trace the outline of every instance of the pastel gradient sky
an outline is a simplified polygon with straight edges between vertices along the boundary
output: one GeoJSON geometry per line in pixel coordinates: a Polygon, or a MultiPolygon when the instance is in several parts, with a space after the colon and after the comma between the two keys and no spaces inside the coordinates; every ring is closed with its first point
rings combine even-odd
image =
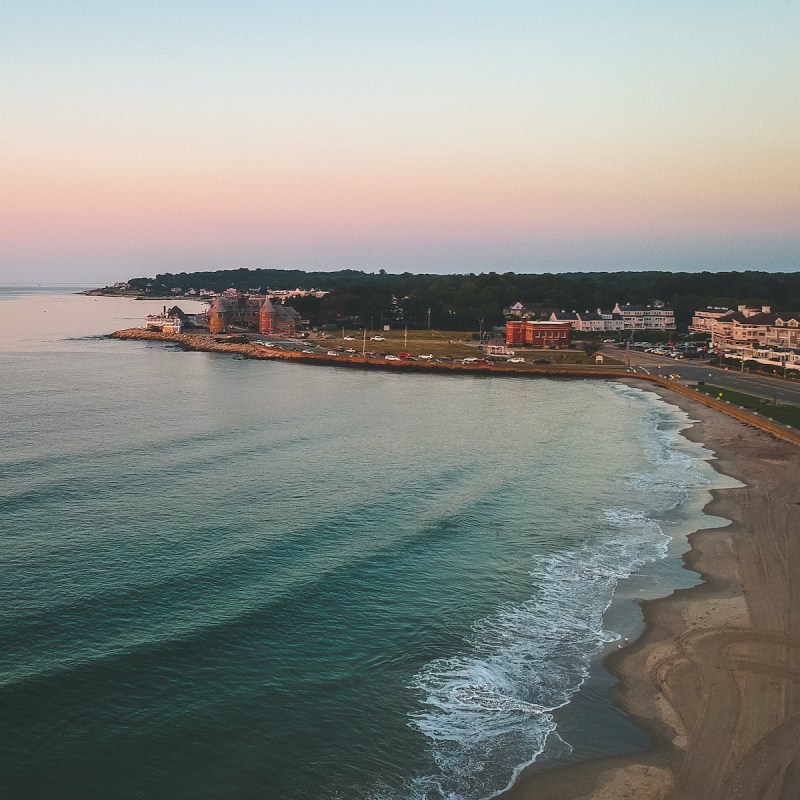
{"type": "Polygon", "coordinates": [[[705,0],[425,2],[135,0],[24,1],[4,10],[0,37],[0,280],[105,282],[165,271],[249,267],[445,272],[664,269],[800,269],[800,3],[769,0],[710,2],[705,0]]]}

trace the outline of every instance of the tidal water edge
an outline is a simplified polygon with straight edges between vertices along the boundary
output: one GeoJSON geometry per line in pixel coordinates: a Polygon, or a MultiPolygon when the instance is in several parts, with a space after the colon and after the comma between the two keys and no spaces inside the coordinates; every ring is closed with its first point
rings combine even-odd
{"type": "Polygon", "coordinates": [[[365,373],[184,352],[159,344],[106,340],[101,334],[139,322],[156,304],[43,291],[0,291],[2,307],[21,323],[0,346],[0,435],[0,792],[12,797],[219,798],[485,798],[506,786],[520,766],[536,757],[563,757],[643,744],[645,737],[610,708],[597,656],[637,629],[632,603],[610,601],[662,593],[692,578],[677,563],[684,534],[707,523],[698,510],[715,477],[701,448],[678,436],[686,415],[647,392],[609,383],[365,373]]]}

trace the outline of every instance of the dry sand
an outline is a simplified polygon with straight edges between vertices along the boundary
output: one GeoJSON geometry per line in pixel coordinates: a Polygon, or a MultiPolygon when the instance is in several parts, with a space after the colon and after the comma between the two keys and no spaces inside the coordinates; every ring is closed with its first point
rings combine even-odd
{"type": "Polygon", "coordinates": [[[700,421],[683,433],[692,440],[704,442],[717,455],[716,468],[746,484],[743,488],[714,490],[705,511],[732,521],[728,527],[700,531],[690,536],[691,549],[684,558],[688,567],[700,573],[705,583],[642,604],[646,627],[640,639],[607,659],[607,668],[620,679],[619,704],[651,733],[656,744],[650,752],[524,774],[503,800],[795,800],[800,797],[800,449],[685,398],[659,392],[700,421]]]}

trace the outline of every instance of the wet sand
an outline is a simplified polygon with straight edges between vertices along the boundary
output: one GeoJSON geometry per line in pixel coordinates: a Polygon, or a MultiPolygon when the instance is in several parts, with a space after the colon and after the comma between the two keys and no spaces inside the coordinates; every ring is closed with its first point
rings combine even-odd
{"type": "Polygon", "coordinates": [[[742,488],[713,490],[706,512],[732,521],[727,527],[699,531],[689,537],[691,548],[684,557],[687,568],[699,572],[704,582],[661,599],[642,602],[645,629],[640,639],[609,657],[605,665],[619,680],[618,703],[652,735],[655,747],[644,753],[524,773],[503,800],[790,800],[800,795],[800,448],[672,392],[657,390],[667,401],[681,406],[697,423],[683,433],[693,441],[701,441],[716,454],[715,468],[745,484],[742,488]]]}

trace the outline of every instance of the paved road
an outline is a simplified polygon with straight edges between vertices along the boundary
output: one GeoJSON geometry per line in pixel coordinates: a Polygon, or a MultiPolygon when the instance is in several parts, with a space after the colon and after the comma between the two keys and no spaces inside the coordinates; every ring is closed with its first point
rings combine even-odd
{"type": "MultiPolygon", "coordinates": [[[[678,360],[630,350],[630,363],[632,368],[639,372],[647,371],[651,374],[678,375],[682,382],[693,384],[702,381],[717,386],[743,392],[771,400],[800,405],[800,385],[775,377],[770,377],[711,367],[705,362],[693,360],[678,360]]],[[[604,350],[611,357],[626,360],[626,351],[611,347],[604,350]]]]}

